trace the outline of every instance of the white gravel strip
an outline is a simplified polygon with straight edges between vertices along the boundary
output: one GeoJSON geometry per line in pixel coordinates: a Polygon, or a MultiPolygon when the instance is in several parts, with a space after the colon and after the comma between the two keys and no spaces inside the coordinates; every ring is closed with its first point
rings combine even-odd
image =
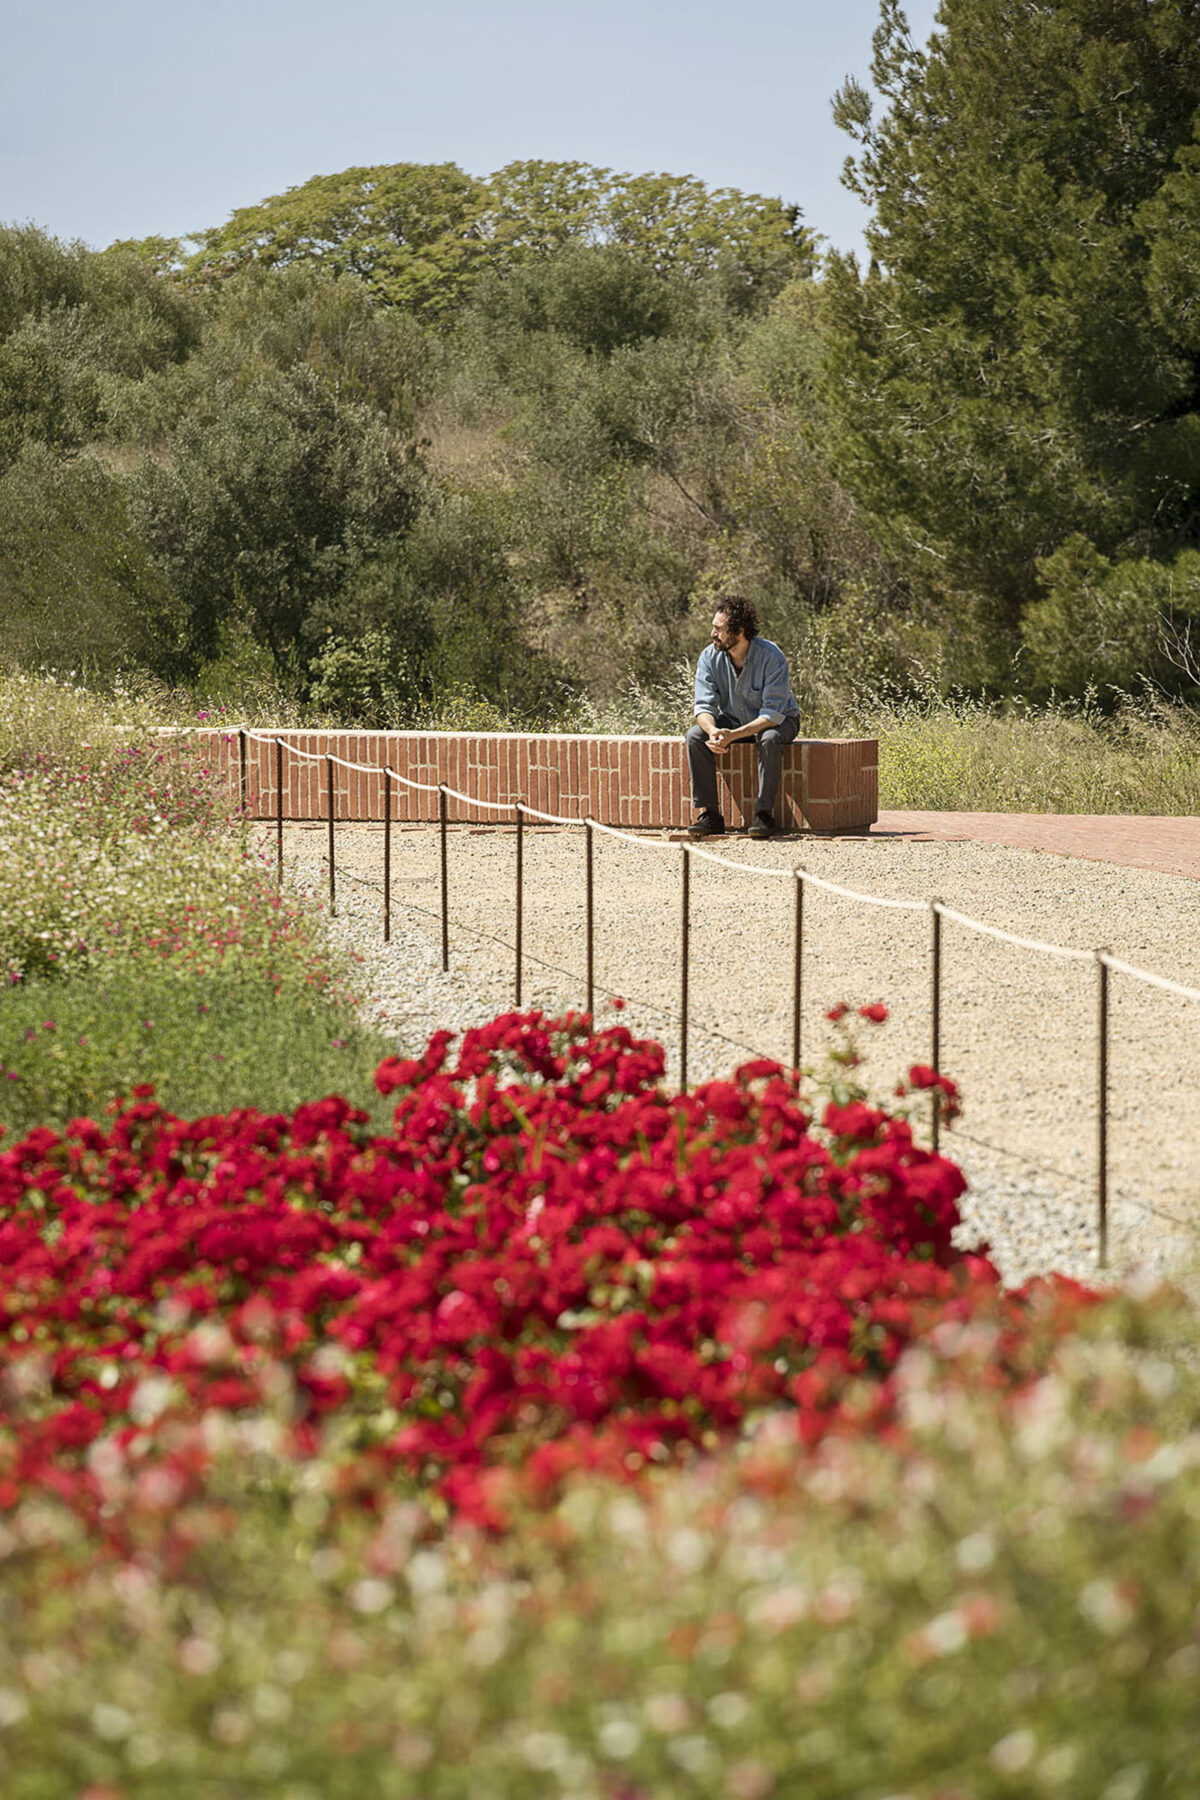
{"type": "MultiPolygon", "coordinates": [[[[722,864],[692,859],[690,1082],[726,1073],[748,1053],[791,1059],[793,883],[738,869],[801,866],[825,881],[889,898],[929,896],[1000,929],[1082,950],[1100,947],[1162,976],[1200,985],[1200,885],[1179,876],[970,842],[915,843],[865,837],[754,843],[731,835],[716,846],[722,864]]],[[[965,1115],[943,1144],[967,1173],[963,1239],[987,1238],[1007,1280],[1054,1268],[1086,1278],[1096,1276],[1096,969],[1091,962],[1065,962],[973,933],[948,918],[943,925],[942,1067],[961,1084],[965,1115]]],[[[450,834],[451,973],[441,972],[437,830],[394,826],[392,944],[382,945],[382,828],[339,826],[337,938],[361,956],[374,1019],[413,1048],[439,1026],[462,1030],[513,1006],[514,832],[506,827],[455,827],[450,834]]],[[[1109,1223],[1111,1267],[1166,1267],[1195,1257],[1200,1193],[1200,1004],[1112,974],[1109,1223]]],[[[863,1079],[883,1097],[911,1062],[929,1060],[929,916],[863,906],[814,886],[806,889],[802,1062],[818,1064],[834,1035],[823,1014],[835,1001],[886,1001],[892,1015],[881,1029],[862,1028],[863,1079]]],[[[648,833],[634,846],[598,833],[595,846],[597,1012],[603,1020],[606,992],[626,997],[625,1023],[667,1045],[669,1073],[677,1071],[681,854],[676,844],[648,833]]],[[[584,1004],[583,834],[550,827],[525,832],[524,1003],[555,1011],[584,1004]]],[[[285,851],[291,881],[319,898],[327,891],[325,826],[288,826],[285,851]]]]}

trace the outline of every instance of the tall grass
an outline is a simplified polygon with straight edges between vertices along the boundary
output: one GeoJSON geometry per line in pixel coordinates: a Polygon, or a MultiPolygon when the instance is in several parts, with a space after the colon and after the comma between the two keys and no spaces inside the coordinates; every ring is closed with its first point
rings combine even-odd
{"type": "Polygon", "coordinates": [[[120,689],[102,697],[58,679],[0,677],[0,977],[8,989],[0,1022],[0,1123],[18,1131],[80,1115],[100,1116],[112,1100],[150,1082],[170,1109],[191,1117],[245,1105],[277,1112],[335,1090],[387,1121],[371,1083],[372,1070],[394,1044],[363,1028],[356,1016],[351,963],[332,952],[319,915],[308,905],[281,894],[211,773],[184,753],[154,744],[155,707],[146,695],[120,689]]]}
{"type": "Polygon", "coordinates": [[[1106,713],[1091,697],[1075,702],[989,704],[966,696],[919,696],[896,703],[862,696],[835,721],[842,731],[878,737],[880,748],[880,803],[890,809],[1097,814],[1200,814],[1200,712],[1149,693],[1122,697],[1115,710],[1106,713]]]}

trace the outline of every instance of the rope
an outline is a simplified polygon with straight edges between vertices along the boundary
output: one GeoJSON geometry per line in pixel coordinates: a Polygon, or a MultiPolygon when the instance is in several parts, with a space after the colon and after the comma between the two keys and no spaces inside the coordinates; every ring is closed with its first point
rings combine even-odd
{"type": "MultiPolygon", "coordinates": [[[[1071,1188],[1084,1189],[1089,1186],[1089,1177],[1044,1162],[1021,1151],[977,1136],[959,1126],[953,1130],[953,1138],[1009,1159],[1071,1188]]],[[[620,994],[597,984],[596,993],[608,999],[622,998],[675,1024],[673,1008],[628,988],[620,994]]],[[[1187,1229],[1188,1222],[1175,1213],[1144,1199],[1140,1194],[1123,1191],[1119,1196],[1122,1203],[1170,1224],[1187,1229]]],[[[700,1036],[715,1040],[754,1058],[762,1051],[708,1024],[693,1027],[700,1036]]],[[[457,930],[481,941],[491,942],[511,951],[514,945],[498,936],[466,923],[458,915],[452,915],[452,922],[457,930]]],[[[576,982],[579,973],[527,952],[524,959],[546,971],[576,982]]],[[[408,897],[398,897],[393,905],[431,920],[440,920],[440,913],[420,905],[408,897]]],[[[341,878],[376,894],[382,893],[382,883],[346,871],[341,878]]],[[[1154,984],[1200,999],[1200,993],[1150,976],[1154,984]]],[[[1026,940],[985,927],[988,933],[1019,944],[1040,947],[1035,940],[1026,940]]],[[[1101,952],[1104,961],[1124,971],[1130,967],[1101,952]]],[[[937,903],[944,916],[962,917],[937,903]]],[[[1087,952],[1064,952],[1070,955],[1092,960],[1087,952]]],[[[322,852],[317,862],[327,864],[327,857],[322,852]]]]}
{"type": "Polygon", "coordinates": [[[572,826],[576,827],[596,822],[589,819],[570,818],[541,811],[521,802],[521,810],[528,815],[544,822],[560,826],[572,826]]]}
{"type": "Polygon", "coordinates": [[[904,910],[926,910],[925,903],[916,900],[898,899],[862,894],[798,868],[793,870],[745,863],[729,857],[694,848],[691,853],[700,859],[749,874],[783,878],[791,880],[798,878],[805,883],[874,906],[904,910]]]}
{"type": "Polygon", "coordinates": [[[939,901],[929,903],[942,917],[951,919],[974,931],[1020,947],[1070,960],[1094,961],[1096,953],[1054,945],[1008,932],[1000,928],[983,923],[944,905],[939,901]]]}
{"type": "Polygon", "coordinates": [[[603,835],[615,838],[639,848],[654,850],[665,850],[671,847],[658,839],[638,838],[627,832],[604,824],[590,817],[586,822],[603,835]]]}
{"type": "Polygon", "coordinates": [[[470,805],[497,812],[513,813],[518,802],[492,802],[454,789],[445,784],[429,784],[429,791],[444,791],[447,795],[470,805]]]}
{"type": "Polygon", "coordinates": [[[1152,986],[1191,999],[1200,1000],[1200,990],[1188,987],[1165,978],[1151,974],[1117,958],[1104,951],[1097,951],[1094,957],[1112,969],[1131,975],[1152,986]]]}

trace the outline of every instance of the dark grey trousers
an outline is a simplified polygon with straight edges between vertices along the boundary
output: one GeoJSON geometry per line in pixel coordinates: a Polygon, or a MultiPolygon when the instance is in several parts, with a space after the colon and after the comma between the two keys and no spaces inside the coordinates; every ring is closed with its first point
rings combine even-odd
{"type": "MultiPolygon", "coordinates": [[[[800,722],[798,718],[785,718],[778,727],[768,727],[755,738],[759,761],[759,784],[756,812],[773,813],[781,773],[783,748],[797,738],[800,722]]],[[[717,758],[709,746],[706,734],[699,725],[692,725],[686,736],[693,805],[702,811],[719,812],[717,758]]],[[[738,722],[721,714],[715,720],[720,727],[736,728],[738,722]]]]}

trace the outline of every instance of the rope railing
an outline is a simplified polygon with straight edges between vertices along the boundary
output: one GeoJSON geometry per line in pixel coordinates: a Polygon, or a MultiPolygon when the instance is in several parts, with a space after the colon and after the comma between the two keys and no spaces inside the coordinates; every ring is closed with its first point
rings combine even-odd
{"type": "MultiPolygon", "coordinates": [[[[750,876],[794,884],[792,1035],[792,1068],[800,1069],[800,1030],[804,951],[804,892],[807,886],[875,908],[927,913],[930,921],[930,1068],[939,1071],[941,1046],[942,922],[946,919],[968,930],[1027,951],[1096,966],[1098,982],[1096,1116],[1097,1132],[1097,1212],[1100,1268],[1108,1265],[1109,973],[1114,972],[1188,1000],[1200,1000],[1200,991],[1143,969],[1113,955],[1107,947],[1085,950],[1027,937],[977,919],[937,900],[865,894],[797,867],[784,868],[748,863],[685,843],[681,846],[679,975],[680,1085],[687,1086],[690,997],[691,864],[696,859],[750,876]]],[[[586,1003],[589,1014],[595,1011],[594,840],[596,832],[644,850],[674,854],[675,844],[639,836],[586,815],[571,817],[543,811],[523,801],[494,801],[450,787],[447,783],[416,781],[385,765],[357,763],[330,753],[305,751],[279,737],[237,727],[240,796],[243,813],[249,813],[246,745],[252,741],[275,749],[277,876],[283,882],[283,755],[325,764],[330,906],[336,911],[334,766],[380,778],[384,784],[384,942],[391,941],[391,805],[387,782],[438,796],[441,943],[443,972],[449,969],[448,799],[497,815],[512,815],[517,844],[514,904],[514,988],[516,1004],[521,1005],[524,962],[524,828],[526,820],[585,831],[586,1003]]],[[[935,1087],[931,1103],[931,1143],[936,1151],[940,1142],[941,1097],[935,1087]]],[[[706,1032],[743,1049],[750,1048],[705,1027],[706,1032]]]]}
{"type": "Polygon", "coordinates": [[[1094,952],[1098,960],[1108,968],[1134,977],[1147,984],[1167,992],[1192,1000],[1200,1000],[1200,990],[1192,988],[1166,978],[1152,974],[1113,956],[1106,949],[1094,952]]]}
{"type": "Polygon", "coordinates": [[[1018,935],[974,919],[938,901],[928,903],[934,906],[941,917],[950,919],[977,933],[1036,952],[1071,960],[1091,961],[1096,953],[1057,945],[1018,935]]]}

